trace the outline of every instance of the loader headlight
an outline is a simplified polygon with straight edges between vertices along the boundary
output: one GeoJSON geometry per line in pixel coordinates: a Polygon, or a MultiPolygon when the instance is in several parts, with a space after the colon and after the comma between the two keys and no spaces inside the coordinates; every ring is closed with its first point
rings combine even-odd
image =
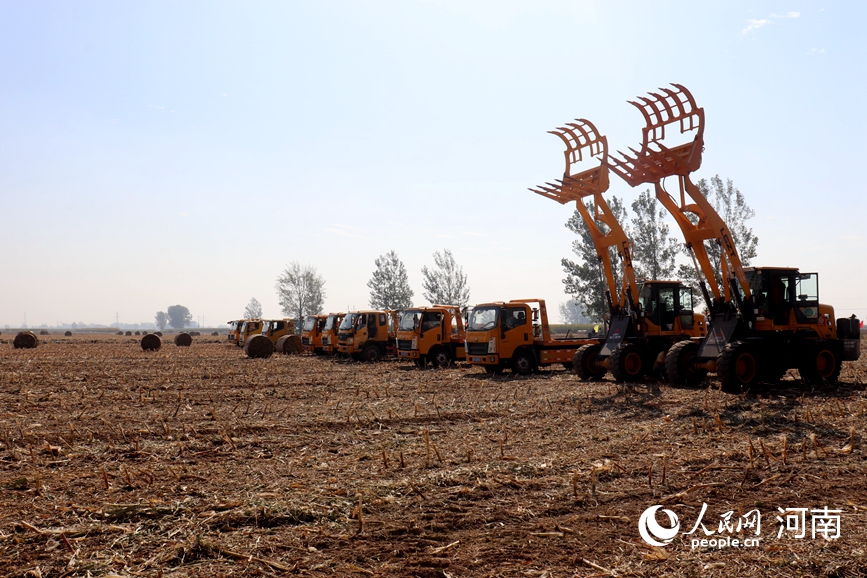
{"type": "Polygon", "coordinates": [[[493,354],[497,353],[496,340],[496,338],[491,338],[488,343],[487,352],[487,353],[492,354],[493,354]]]}

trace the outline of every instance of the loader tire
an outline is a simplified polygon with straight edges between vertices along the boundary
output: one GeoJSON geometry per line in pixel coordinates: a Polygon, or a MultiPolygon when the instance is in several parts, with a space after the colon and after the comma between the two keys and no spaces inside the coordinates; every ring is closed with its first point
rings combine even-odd
{"type": "Polygon", "coordinates": [[[667,351],[665,362],[665,370],[668,381],[673,386],[686,386],[693,387],[701,385],[707,375],[707,369],[695,367],[694,361],[699,349],[699,343],[689,340],[685,340],[676,343],[667,351]]]}
{"type": "Polygon", "coordinates": [[[809,384],[820,385],[825,383],[834,385],[837,381],[842,367],[842,359],[838,352],[829,344],[820,344],[809,348],[800,366],[799,364],[799,372],[803,381],[809,384]]]}
{"type": "Polygon", "coordinates": [[[735,341],[726,345],[718,357],[717,370],[717,375],[723,390],[732,393],[739,393],[743,390],[753,387],[758,383],[761,372],[760,364],[754,347],[745,341],[735,341]]]}
{"type": "Polygon", "coordinates": [[[616,381],[621,382],[636,382],[640,381],[647,371],[647,365],[640,349],[637,345],[629,343],[621,343],[614,351],[610,358],[610,370],[616,381]]]}
{"type": "Polygon", "coordinates": [[[579,348],[576,352],[573,358],[572,368],[583,381],[601,380],[607,371],[605,367],[598,364],[598,357],[601,350],[602,346],[598,344],[588,344],[579,348]]]}

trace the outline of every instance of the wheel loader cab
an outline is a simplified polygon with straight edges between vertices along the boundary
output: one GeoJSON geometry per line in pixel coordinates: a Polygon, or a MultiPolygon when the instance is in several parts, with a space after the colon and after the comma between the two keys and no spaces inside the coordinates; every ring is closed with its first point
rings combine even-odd
{"type": "Polygon", "coordinates": [[[755,302],[754,311],[756,323],[763,326],[769,323],[778,328],[804,324],[821,326],[830,323],[832,315],[825,315],[819,302],[817,273],[802,273],[795,269],[761,269],[749,268],[745,270],[755,302]]]}
{"type": "Polygon", "coordinates": [[[655,331],[651,329],[650,333],[669,332],[689,332],[695,327],[695,316],[693,310],[692,290],[679,282],[650,281],[644,283],[639,292],[639,297],[645,321],[655,326],[655,331]]]}

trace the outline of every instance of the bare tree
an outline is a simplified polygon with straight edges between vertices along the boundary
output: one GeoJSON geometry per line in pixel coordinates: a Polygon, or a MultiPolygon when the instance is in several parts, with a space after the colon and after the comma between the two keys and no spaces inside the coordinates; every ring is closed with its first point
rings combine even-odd
{"type": "Polygon", "coordinates": [[[256,319],[262,317],[262,307],[260,302],[253,296],[250,301],[245,308],[244,315],[244,319],[256,319]]]}
{"type": "Polygon", "coordinates": [[[568,324],[585,324],[590,323],[594,320],[584,314],[584,308],[581,303],[574,299],[569,299],[568,301],[559,303],[558,309],[563,323],[568,324]]]}
{"type": "Polygon", "coordinates": [[[675,259],[679,252],[681,244],[670,234],[669,227],[664,220],[668,213],[648,188],[630,205],[635,214],[632,220],[631,236],[633,243],[633,263],[637,280],[657,280],[674,278],[676,269],[675,259]]]}
{"type": "MultiPolygon", "coordinates": [[[[755,216],[755,211],[746,203],[745,196],[733,184],[732,179],[726,179],[725,184],[717,174],[708,181],[704,179],[699,180],[696,185],[701,192],[709,201],[726,224],[732,235],[732,239],[744,266],[749,266],[752,259],[757,256],[758,238],[746,222],[755,216]]],[[[705,247],[715,271],[718,283],[723,283],[718,274],[721,270],[720,255],[720,246],[713,242],[705,242],[705,247]]],[[[699,277],[691,261],[687,265],[679,266],[679,277],[686,282],[697,288],[699,277]]],[[[688,249],[683,245],[683,251],[689,255],[688,249]]]]}
{"type": "Polygon", "coordinates": [[[375,259],[376,268],[367,284],[371,290],[369,304],[372,309],[383,309],[402,310],[412,306],[413,292],[409,286],[406,269],[394,250],[393,250],[375,259]]]}
{"type": "Polygon", "coordinates": [[[434,251],[434,258],[436,269],[430,270],[425,265],[422,269],[423,281],[423,296],[432,304],[444,304],[457,305],[463,308],[468,305],[470,290],[467,284],[467,278],[461,267],[457,265],[450,250],[445,248],[443,252],[434,251]]]}
{"type": "Polygon", "coordinates": [[[280,305],[284,314],[296,320],[296,326],[299,326],[300,320],[307,315],[318,314],[322,312],[325,297],[324,280],[312,265],[302,265],[294,260],[286,268],[277,281],[276,287],[280,305]]]}

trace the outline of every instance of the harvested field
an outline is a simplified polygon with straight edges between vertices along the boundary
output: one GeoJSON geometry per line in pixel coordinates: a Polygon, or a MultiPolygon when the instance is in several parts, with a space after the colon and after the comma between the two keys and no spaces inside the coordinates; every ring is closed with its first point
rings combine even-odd
{"type": "MultiPolygon", "coordinates": [[[[702,389],[619,387],[610,381],[587,384],[559,368],[528,377],[488,376],[480,369],[464,367],[424,371],[393,361],[371,365],[311,356],[277,356],[254,360],[218,337],[197,339],[196,346],[144,351],[135,337],[78,335],[44,340],[37,349],[14,349],[8,339],[0,348],[0,566],[5,576],[270,576],[302,573],[314,576],[825,576],[867,576],[867,456],[865,442],[867,363],[845,364],[839,388],[806,390],[789,375],[784,389],[756,394],[730,395],[715,390],[710,379],[702,389]],[[728,511],[733,526],[755,508],[761,510],[761,543],[754,548],[691,548],[691,537],[718,538],[728,511]],[[682,530],[667,547],[652,548],[639,538],[638,517],[653,504],[677,513],[682,530]],[[777,508],[807,508],[805,538],[778,537],[777,508]],[[841,510],[839,539],[811,536],[811,509],[841,510]],[[703,526],[687,537],[706,502],[703,526]]],[[[729,537],[751,537],[753,529],[746,529],[729,537]]],[[[670,526],[661,512],[656,521],[670,526]]]]}

